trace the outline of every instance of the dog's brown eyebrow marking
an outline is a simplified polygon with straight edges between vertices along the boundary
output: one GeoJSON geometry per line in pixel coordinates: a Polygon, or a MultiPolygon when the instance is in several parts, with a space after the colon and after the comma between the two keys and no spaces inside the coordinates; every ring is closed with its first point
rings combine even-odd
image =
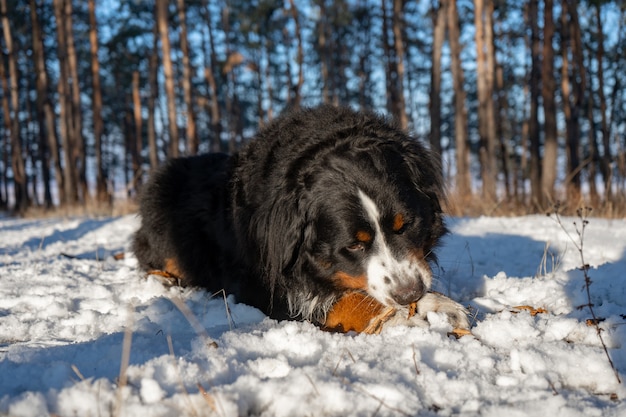
{"type": "Polygon", "coordinates": [[[399,231],[403,228],[405,223],[404,216],[400,213],[399,213],[394,216],[393,220],[392,229],[395,233],[399,231]]]}
{"type": "Polygon", "coordinates": [[[372,235],[370,232],[363,230],[358,230],[356,234],[356,239],[360,242],[364,243],[368,243],[372,241],[372,235]]]}
{"type": "Polygon", "coordinates": [[[355,276],[342,271],[339,271],[333,275],[333,277],[337,283],[344,288],[350,289],[365,290],[367,287],[367,278],[365,275],[361,275],[355,276]]]}

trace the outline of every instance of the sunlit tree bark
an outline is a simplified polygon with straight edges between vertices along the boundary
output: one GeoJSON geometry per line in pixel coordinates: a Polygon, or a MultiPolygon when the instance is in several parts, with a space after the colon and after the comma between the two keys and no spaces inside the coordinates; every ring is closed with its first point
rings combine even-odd
{"type": "Polygon", "coordinates": [[[441,59],[446,30],[446,22],[447,6],[448,0],[442,0],[437,2],[432,11],[433,19],[433,34],[432,57],[429,111],[430,109],[430,134],[429,138],[431,149],[434,151],[441,162],[441,155],[442,151],[441,144],[441,59]]]}
{"type": "Polygon", "coordinates": [[[171,55],[171,49],[169,35],[169,0],[160,0],[156,2],[157,20],[161,44],[163,69],[165,78],[165,89],[167,100],[167,105],[168,125],[170,140],[170,157],[179,157],[179,133],[177,121],[176,100],[175,92],[174,73],[171,55]]]}
{"type": "Polygon", "coordinates": [[[541,78],[544,121],[544,147],[542,165],[542,200],[543,204],[555,202],[554,188],[556,180],[557,170],[558,142],[556,116],[556,108],[555,97],[556,85],[554,71],[554,57],[553,40],[555,29],[553,14],[553,0],[545,0],[544,13],[542,74],[541,78]]]}
{"type": "Polygon", "coordinates": [[[187,20],[184,0],[177,0],[179,23],[181,27],[180,38],[182,57],[182,79],[184,98],[186,108],[187,126],[186,132],[187,138],[187,148],[188,154],[193,155],[197,154],[199,145],[198,141],[198,137],[196,129],[196,117],[193,104],[192,83],[192,68],[189,55],[189,45],[187,29],[187,20]]]}
{"type": "MultiPolygon", "coordinates": [[[[56,123],[56,116],[52,104],[50,93],[49,78],[46,63],[43,41],[43,33],[38,15],[39,8],[37,4],[36,0],[29,0],[30,15],[32,28],[33,46],[33,57],[36,74],[35,80],[36,94],[37,117],[39,126],[40,144],[41,149],[47,162],[43,167],[44,171],[49,169],[50,165],[52,165],[60,202],[65,201],[65,191],[63,183],[63,175],[59,153],[59,144],[56,123]]],[[[46,196],[45,201],[46,206],[50,207],[52,203],[46,196]]]]}
{"type": "Polygon", "coordinates": [[[103,165],[102,149],[103,147],[102,141],[104,128],[102,116],[102,90],[100,80],[100,64],[98,54],[99,49],[98,38],[98,26],[95,11],[95,0],[88,0],[89,14],[89,32],[91,59],[91,67],[93,90],[92,104],[93,112],[93,127],[96,179],[96,192],[95,199],[100,203],[106,203],[110,201],[111,197],[107,189],[107,181],[103,165]]]}
{"type": "Polygon", "coordinates": [[[475,40],[477,52],[477,78],[479,133],[480,140],[479,147],[479,158],[481,166],[482,193],[488,204],[496,201],[496,188],[497,172],[495,148],[496,150],[495,115],[493,98],[494,84],[494,73],[493,14],[493,0],[474,0],[475,10],[475,40]]]}

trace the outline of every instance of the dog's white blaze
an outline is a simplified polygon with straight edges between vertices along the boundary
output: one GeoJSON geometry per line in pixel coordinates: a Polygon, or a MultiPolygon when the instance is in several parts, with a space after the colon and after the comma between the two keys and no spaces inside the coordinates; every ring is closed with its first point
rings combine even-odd
{"type": "Polygon", "coordinates": [[[380,222],[380,212],[375,202],[359,188],[358,192],[362,205],[370,220],[375,232],[372,247],[372,255],[369,259],[366,267],[368,282],[368,292],[379,301],[385,305],[396,304],[393,300],[392,294],[396,288],[402,288],[410,285],[417,280],[421,279],[425,290],[430,288],[432,278],[430,270],[423,267],[420,263],[406,256],[401,259],[394,257],[391,250],[386,241],[380,222]]]}

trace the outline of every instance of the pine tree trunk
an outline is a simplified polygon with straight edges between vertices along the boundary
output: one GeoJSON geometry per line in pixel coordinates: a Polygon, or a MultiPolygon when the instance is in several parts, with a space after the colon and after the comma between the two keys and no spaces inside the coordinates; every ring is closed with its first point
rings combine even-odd
{"type": "Polygon", "coordinates": [[[530,165],[529,173],[531,188],[531,205],[538,208],[543,208],[541,185],[540,134],[538,115],[541,77],[541,57],[538,21],[538,0],[530,0],[528,3],[528,17],[527,21],[530,27],[530,42],[531,64],[529,85],[530,89],[529,141],[530,143],[530,165]]]}
{"type": "Polygon", "coordinates": [[[142,125],[142,112],[140,94],[140,76],[139,71],[133,71],[132,88],[133,117],[134,133],[134,140],[131,145],[133,149],[133,157],[132,164],[135,180],[135,189],[139,192],[142,183],[141,179],[143,173],[141,155],[143,146],[142,125]]]}
{"type": "Polygon", "coordinates": [[[330,82],[330,65],[328,39],[328,16],[325,4],[325,0],[317,0],[320,15],[318,21],[318,38],[317,40],[320,57],[320,65],[322,88],[322,100],[324,104],[331,103],[330,82]]]}
{"type": "Polygon", "coordinates": [[[442,51],[446,30],[446,22],[447,6],[448,0],[442,0],[437,2],[438,8],[432,10],[433,20],[433,34],[432,57],[430,92],[430,103],[429,107],[430,113],[430,134],[429,138],[431,149],[436,153],[440,163],[442,162],[441,133],[441,61],[442,51]]]}
{"type": "Polygon", "coordinates": [[[494,70],[493,25],[492,19],[493,13],[493,0],[474,0],[475,8],[475,38],[477,50],[477,83],[479,106],[478,110],[480,143],[479,148],[479,154],[483,192],[483,197],[488,204],[496,202],[496,176],[497,178],[495,147],[496,142],[495,125],[495,117],[493,97],[494,83],[494,70]]]}
{"type": "Polygon", "coordinates": [[[382,14],[382,31],[383,51],[385,63],[386,98],[386,108],[388,113],[393,115],[394,114],[396,95],[392,79],[395,73],[395,59],[392,52],[391,46],[390,48],[387,9],[386,0],[381,0],[382,14]]]}
{"type": "Polygon", "coordinates": [[[147,134],[149,150],[150,168],[152,170],[156,169],[159,165],[156,135],[156,126],[155,119],[156,103],[158,96],[158,84],[157,80],[158,76],[158,25],[155,18],[155,23],[153,29],[153,44],[149,59],[148,77],[149,91],[147,106],[148,115],[147,126],[147,134]]]}
{"type": "Polygon", "coordinates": [[[19,119],[19,108],[17,59],[13,45],[13,40],[8,17],[6,0],[0,0],[0,10],[1,20],[5,42],[6,52],[8,56],[9,80],[8,87],[6,84],[6,74],[1,74],[3,81],[3,91],[10,91],[10,102],[11,112],[5,114],[10,131],[11,143],[11,163],[14,181],[15,211],[22,214],[29,206],[28,189],[24,158],[22,154],[22,149],[19,119]]]}
{"type": "MultiPolygon", "coordinates": [[[[404,92],[404,58],[405,54],[402,34],[403,18],[403,12],[404,0],[393,0],[393,30],[394,38],[396,79],[395,88],[396,89],[397,101],[395,101],[395,113],[402,129],[407,131],[408,127],[408,120],[406,110],[406,104],[404,92]]],[[[440,144],[436,150],[441,155],[440,144]]]]}
{"type": "Polygon", "coordinates": [[[107,187],[107,181],[104,171],[102,153],[103,122],[102,115],[102,91],[100,81],[100,66],[98,54],[99,46],[98,42],[97,23],[95,12],[95,0],[88,0],[89,14],[89,32],[91,59],[91,66],[93,90],[93,98],[92,102],[93,108],[93,127],[96,177],[96,193],[95,198],[98,203],[107,203],[111,201],[111,197],[108,192],[107,187]]]}
{"type": "Polygon", "coordinates": [[[555,29],[553,14],[553,0],[545,0],[544,13],[544,34],[542,72],[542,92],[544,120],[544,146],[542,166],[542,200],[544,204],[549,203],[555,203],[555,199],[554,188],[557,174],[558,138],[557,133],[556,110],[555,96],[556,86],[554,71],[554,57],[553,40],[555,29]]]}
{"type": "Polygon", "coordinates": [[[576,70],[571,68],[569,53],[571,46],[571,31],[570,22],[568,16],[568,4],[569,0],[562,0],[561,24],[562,60],[562,72],[561,77],[566,135],[567,162],[567,169],[566,186],[568,199],[576,203],[580,196],[580,174],[579,137],[578,106],[576,102],[576,94],[572,92],[572,88],[570,80],[570,71],[574,72],[576,70]],[[574,97],[574,105],[572,102],[572,94],[574,97]]]}
{"type": "Polygon", "coordinates": [[[38,17],[38,6],[35,0],[29,0],[30,15],[32,28],[33,46],[33,52],[32,56],[36,73],[36,89],[37,95],[36,102],[40,134],[41,139],[40,146],[45,158],[50,160],[47,162],[52,165],[60,202],[62,203],[66,200],[65,196],[64,181],[59,152],[59,141],[56,128],[56,119],[50,98],[49,85],[49,79],[45,59],[45,55],[42,36],[42,29],[38,17]]]}
{"type": "Polygon", "coordinates": [[[204,50],[205,60],[204,76],[210,92],[209,103],[209,109],[211,129],[213,138],[211,146],[211,151],[218,152],[222,150],[221,136],[222,132],[221,116],[219,100],[219,93],[216,80],[217,68],[217,56],[216,52],[210,12],[207,0],[203,0],[203,5],[202,10],[207,29],[209,36],[208,42],[205,42],[205,48],[208,44],[210,51],[204,50]],[[210,62],[207,62],[210,58],[210,62]]]}
{"type": "Polygon", "coordinates": [[[294,27],[297,44],[297,51],[296,62],[298,66],[298,81],[294,89],[294,95],[293,106],[298,109],[301,105],[301,92],[304,81],[304,62],[303,43],[301,29],[297,9],[294,0],[289,0],[291,16],[294,22],[294,27]]]}
{"type": "Polygon", "coordinates": [[[179,23],[181,27],[180,39],[182,55],[182,65],[183,75],[182,79],[184,98],[186,107],[187,125],[187,129],[186,133],[188,146],[188,154],[193,155],[198,154],[198,137],[196,129],[196,118],[193,103],[192,84],[191,75],[192,71],[189,54],[189,46],[187,30],[187,23],[185,7],[185,0],[177,0],[179,23]]]}
{"type": "Polygon", "coordinates": [[[179,134],[176,115],[176,102],[174,78],[173,68],[171,56],[171,49],[169,37],[169,23],[168,14],[169,0],[161,0],[156,2],[157,20],[161,43],[163,67],[165,78],[165,90],[167,98],[167,109],[169,130],[170,142],[170,157],[179,157],[179,134]]]}
{"type": "Polygon", "coordinates": [[[603,24],[601,18],[601,6],[600,2],[595,2],[596,19],[596,23],[598,42],[596,57],[598,65],[598,95],[600,103],[601,127],[603,150],[601,161],[601,170],[603,178],[605,190],[605,198],[607,201],[611,200],[612,192],[611,181],[611,162],[612,158],[611,154],[610,135],[609,126],[607,118],[607,104],[604,89],[604,72],[603,68],[604,62],[604,39],[603,24]]]}
{"type": "Polygon", "coordinates": [[[76,178],[76,168],[74,156],[74,149],[75,145],[71,133],[71,127],[69,123],[71,119],[71,110],[70,89],[68,84],[69,74],[66,35],[64,19],[64,0],[54,0],[54,10],[57,32],[57,52],[59,64],[60,78],[57,86],[59,105],[59,123],[61,142],[61,147],[63,155],[63,170],[65,194],[65,199],[62,203],[66,205],[75,205],[78,201],[78,196],[76,178]]]}
{"type": "Polygon", "coordinates": [[[64,0],[63,17],[63,21],[65,25],[65,30],[67,50],[67,60],[71,82],[69,84],[71,95],[70,104],[72,109],[70,118],[68,121],[70,125],[74,143],[73,156],[76,163],[76,170],[75,172],[79,195],[79,200],[86,203],[88,196],[88,190],[86,178],[86,155],[85,142],[82,130],[82,113],[80,93],[80,78],[78,74],[77,61],[73,30],[73,17],[72,0],[64,0]]]}
{"type": "Polygon", "coordinates": [[[455,181],[457,192],[462,201],[471,195],[471,179],[469,167],[470,163],[469,157],[468,134],[468,126],[466,100],[466,94],[464,84],[464,72],[461,63],[461,50],[459,20],[457,5],[457,0],[449,0],[447,11],[447,23],[449,40],[451,52],[451,69],[453,80],[455,117],[454,121],[456,152],[456,179],[455,181]]]}

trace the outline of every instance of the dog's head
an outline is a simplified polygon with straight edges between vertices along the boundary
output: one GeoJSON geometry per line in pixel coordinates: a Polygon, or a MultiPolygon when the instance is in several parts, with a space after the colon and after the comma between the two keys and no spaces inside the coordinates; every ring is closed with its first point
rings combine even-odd
{"type": "Polygon", "coordinates": [[[327,164],[321,164],[309,177],[306,195],[309,202],[308,219],[308,231],[305,235],[297,257],[301,276],[309,275],[323,285],[341,290],[358,290],[366,292],[385,306],[404,306],[420,299],[431,286],[432,274],[429,262],[436,259],[433,250],[445,230],[441,209],[442,187],[438,171],[428,152],[417,145],[403,142],[395,143],[373,142],[370,148],[346,155],[329,156],[327,164]]]}
{"type": "Polygon", "coordinates": [[[441,172],[435,157],[420,144],[380,117],[335,110],[336,118],[325,114],[317,114],[319,121],[301,120],[286,127],[301,126],[301,132],[293,132],[298,149],[283,149],[294,144],[288,141],[274,147],[263,172],[257,171],[257,177],[265,176],[264,183],[274,184],[278,192],[266,187],[265,195],[259,196],[260,210],[242,212],[241,217],[248,225],[248,241],[259,241],[258,246],[251,248],[261,254],[260,263],[273,288],[286,296],[292,312],[312,319],[325,314],[331,303],[348,290],[364,291],[386,306],[403,306],[418,300],[431,287],[432,275],[429,262],[435,260],[433,250],[445,231],[441,206],[444,196],[441,172]],[[311,132],[318,132],[301,140],[302,132],[311,132]]]}

